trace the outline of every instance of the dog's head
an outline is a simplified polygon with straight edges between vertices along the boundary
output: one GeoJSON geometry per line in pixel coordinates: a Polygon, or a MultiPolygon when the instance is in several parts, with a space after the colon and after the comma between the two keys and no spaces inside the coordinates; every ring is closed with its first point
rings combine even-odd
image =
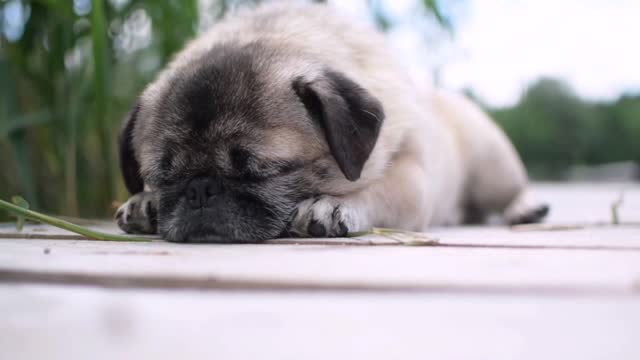
{"type": "Polygon", "coordinates": [[[273,238],[286,233],[288,222],[299,202],[317,194],[322,184],[331,181],[357,181],[367,160],[375,145],[384,115],[382,105],[363,88],[337,70],[320,67],[312,73],[303,69],[282,69],[282,59],[258,44],[240,46],[224,45],[216,46],[203,55],[165,73],[141,96],[126,122],[120,140],[121,168],[127,188],[133,194],[140,192],[146,186],[158,194],[158,231],[166,239],[172,241],[252,242],[273,238]]]}

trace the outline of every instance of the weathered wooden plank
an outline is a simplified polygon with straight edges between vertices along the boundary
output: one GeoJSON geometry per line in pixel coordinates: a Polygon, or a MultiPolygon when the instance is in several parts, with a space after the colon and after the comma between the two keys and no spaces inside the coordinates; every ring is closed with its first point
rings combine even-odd
{"type": "Polygon", "coordinates": [[[592,226],[585,225],[567,230],[547,230],[543,227],[540,231],[531,230],[525,231],[503,227],[461,227],[446,229],[434,229],[429,232],[429,236],[439,240],[440,246],[459,247],[516,248],[548,249],[619,250],[640,250],[640,225],[602,226],[592,226]]]}
{"type": "MultiPolygon", "coordinates": [[[[442,246],[528,247],[533,248],[551,247],[555,248],[610,249],[631,249],[638,250],[640,245],[640,186],[631,184],[537,184],[533,189],[538,196],[551,204],[552,212],[546,226],[522,227],[511,229],[503,227],[468,227],[449,229],[430,229],[428,236],[439,239],[442,246]],[[625,195],[625,202],[619,211],[623,226],[611,226],[611,205],[619,196],[622,191],[625,195]]],[[[66,231],[43,225],[28,225],[23,232],[17,232],[12,224],[0,224],[0,238],[55,239],[83,239],[83,237],[66,231]]],[[[401,245],[406,238],[397,239],[377,236],[367,236],[354,239],[279,239],[267,242],[271,244],[344,245],[401,245]]],[[[121,233],[112,222],[98,221],[89,221],[84,224],[97,230],[115,233],[121,233]]]]}
{"type": "MultiPolygon", "coordinates": [[[[432,229],[428,236],[439,238],[439,245],[434,247],[370,247],[349,248],[341,245],[383,244],[396,245],[397,241],[382,237],[367,237],[363,239],[315,240],[284,240],[288,245],[257,246],[253,245],[195,245],[173,244],[157,241],[146,243],[112,243],[74,240],[34,240],[0,239],[0,268],[15,279],[15,271],[33,272],[32,281],[43,278],[37,273],[67,274],[84,274],[88,276],[142,278],[141,282],[173,278],[207,288],[232,287],[260,287],[301,288],[308,286],[329,289],[356,287],[375,288],[432,289],[502,291],[537,291],[551,288],[554,292],[615,293],[636,294],[640,273],[640,231],[636,226],[627,225],[614,227],[593,226],[565,231],[515,231],[500,227],[432,229]],[[216,279],[213,285],[200,279],[216,279]]],[[[541,185],[537,187],[542,196],[557,200],[570,193],[558,206],[557,216],[562,217],[570,206],[582,208],[608,204],[618,195],[615,186],[581,185],[564,186],[541,185]]],[[[635,211],[635,196],[639,193],[636,186],[627,195],[623,220],[635,211]]],[[[65,235],[60,231],[38,225],[29,227],[26,233],[33,237],[43,233],[65,235]]],[[[93,226],[113,231],[113,224],[98,223],[93,226]]],[[[6,234],[16,230],[6,227],[2,230],[6,234]]]]}
{"type": "Polygon", "coordinates": [[[407,287],[494,288],[537,289],[552,288],[591,292],[606,291],[637,294],[640,277],[640,251],[601,251],[549,249],[540,250],[520,249],[421,247],[366,247],[278,245],[268,246],[240,245],[195,245],[173,244],[162,242],[117,244],[91,241],[45,240],[2,240],[0,244],[0,269],[29,271],[74,273],[94,275],[211,278],[223,280],[227,282],[280,284],[295,283],[330,287],[356,285],[374,287],[407,287]]]}
{"type": "MultiPolygon", "coordinates": [[[[276,239],[265,242],[269,245],[311,245],[388,246],[405,245],[413,243],[446,247],[483,247],[506,248],[527,248],[540,249],[544,248],[598,250],[640,250],[640,225],[605,226],[585,225],[559,229],[544,227],[511,228],[498,226],[488,227],[473,226],[450,228],[435,228],[417,238],[417,242],[410,236],[397,235],[391,236],[368,235],[355,238],[323,239],[276,239]]],[[[12,224],[0,224],[0,239],[36,239],[61,240],[83,240],[85,237],[46,225],[26,225],[22,232],[17,232],[12,224]]],[[[100,222],[91,226],[92,229],[113,233],[120,233],[112,223],[100,222]]],[[[160,240],[159,238],[150,236],[150,240],[160,240]]]]}
{"type": "Polygon", "coordinates": [[[622,222],[640,223],[640,184],[633,183],[543,183],[532,187],[533,192],[539,198],[550,204],[552,209],[549,221],[553,223],[567,224],[602,223],[611,223],[612,219],[611,210],[611,205],[619,199],[622,193],[624,201],[619,210],[619,217],[622,222]]]}
{"type": "Polygon", "coordinates": [[[585,299],[573,297],[468,296],[411,294],[407,295],[270,293],[170,291],[108,291],[92,288],[72,288],[29,286],[0,286],[0,308],[4,310],[0,319],[0,358],[16,360],[29,359],[266,359],[490,359],[495,360],[526,359],[640,359],[640,303],[634,299],[585,299]]]}
{"type": "MultiPolygon", "coordinates": [[[[346,244],[398,244],[395,240],[382,237],[367,237],[363,239],[307,240],[306,244],[323,244],[303,246],[288,245],[272,246],[237,245],[232,246],[171,244],[158,241],[147,243],[115,243],[69,240],[45,240],[8,239],[0,240],[0,268],[11,274],[16,271],[34,272],[33,281],[39,279],[38,272],[87,274],[91,276],[148,277],[164,278],[181,277],[196,283],[202,278],[218,279],[218,284],[248,284],[286,287],[313,286],[321,288],[348,288],[356,284],[367,288],[470,289],[528,289],[532,291],[551,288],[563,292],[604,292],[636,294],[640,265],[640,232],[635,226],[589,227],[566,231],[514,231],[501,227],[433,229],[430,236],[439,238],[439,246],[424,248],[363,248],[356,250],[340,246],[346,244]]],[[[585,199],[593,198],[594,193],[604,200],[612,190],[597,186],[585,199]]],[[[41,226],[31,226],[27,234],[54,233],[58,231],[41,226]]],[[[284,240],[303,244],[306,240],[284,240]]],[[[103,227],[113,228],[112,224],[97,224],[103,227]]],[[[547,190],[554,191],[559,187],[554,185],[547,190]]],[[[202,285],[207,287],[223,285],[202,285]]]]}

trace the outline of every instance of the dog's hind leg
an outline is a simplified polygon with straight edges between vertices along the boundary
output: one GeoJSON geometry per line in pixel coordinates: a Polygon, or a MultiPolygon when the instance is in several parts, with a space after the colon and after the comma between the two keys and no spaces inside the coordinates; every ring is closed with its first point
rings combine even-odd
{"type": "Polygon", "coordinates": [[[468,213],[480,218],[495,214],[500,215],[505,222],[512,225],[516,224],[540,222],[549,213],[549,206],[539,201],[531,194],[528,177],[524,166],[515,148],[499,127],[485,115],[482,119],[477,119],[483,128],[482,132],[483,138],[478,140],[471,159],[469,179],[467,186],[468,209],[468,213]]]}
{"type": "Polygon", "coordinates": [[[465,223],[482,223],[491,215],[500,215],[506,223],[513,224],[541,221],[549,210],[548,206],[535,201],[528,191],[528,177],[524,166],[515,148],[506,135],[487,114],[475,104],[464,97],[446,92],[437,92],[435,104],[446,121],[458,136],[461,150],[467,166],[467,181],[465,187],[465,223]]]}
{"type": "Polygon", "coordinates": [[[490,215],[499,214],[504,222],[511,225],[517,224],[541,222],[549,211],[549,206],[537,200],[532,194],[529,188],[529,183],[526,172],[516,151],[504,136],[500,136],[493,145],[494,151],[488,152],[488,157],[474,163],[475,168],[473,170],[467,186],[467,197],[468,209],[468,215],[474,215],[473,219],[468,217],[466,222],[486,218],[490,215]]]}
{"type": "Polygon", "coordinates": [[[526,189],[516,196],[502,213],[504,220],[511,225],[537,223],[543,220],[548,214],[550,209],[548,205],[543,203],[537,202],[527,189],[526,189]]]}
{"type": "MultiPolygon", "coordinates": [[[[494,214],[500,215],[504,222],[510,225],[541,222],[549,211],[549,206],[539,201],[531,193],[525,169],[513,146],[505,138],[498,141],[503,143],[492,154],[491,159],[484,159],[477,163],[467,187],[468,201],[468,213],[474,215],[475,220],[482,219],[494,214]]],[[[467,221],[473,220],[467,217],[467,221]]]]}

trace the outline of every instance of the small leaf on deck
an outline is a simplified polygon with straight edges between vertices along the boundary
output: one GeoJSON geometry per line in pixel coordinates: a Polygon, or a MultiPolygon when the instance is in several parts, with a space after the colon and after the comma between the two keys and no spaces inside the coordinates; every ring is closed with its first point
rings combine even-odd
{"type": "MultiPolygon", "coordinates": [[[[25,199],[20,196],[13,196],[12,199],[13,204],[14,204],[20,207],[28,210],[29,208],[29,204],[25,199]]],[[[25,217],[20,215],[16,215],[16,227],[17,231],[22,231],[23,228],[25,223],[26,219],[25,217]]]]}

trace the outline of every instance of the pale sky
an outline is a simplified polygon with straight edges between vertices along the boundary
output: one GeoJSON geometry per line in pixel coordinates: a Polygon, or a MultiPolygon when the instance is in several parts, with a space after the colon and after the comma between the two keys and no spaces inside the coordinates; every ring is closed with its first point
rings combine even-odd
{"type": "MultiPolygon", "coordinates": [[[[541,76],[551,76],[566,80],[580,96],[590,99],[612,99],[624,92],[640,92],[640,0],[445,0],[444,4],[451,4],[447,10],[452,16],[455,30],[451,41],[446,41],[446,35],[439,41],[424,41],[426,34],[433,33],[434,29],[421,25],[415,10],[416,0],[381,0],[397,21],[397,26],[390,36],[395,44],[410,62],[411,68],[416,76],[429,78],[431,73],[427,68],[440,67],[440,85],[453,89],[472,88],[488,105],[501,106],[514,104],[526,86],[541,76]]],[[[365,0],[333,0],[336,5],[357,12],[364,5],[365,0]]]]}

